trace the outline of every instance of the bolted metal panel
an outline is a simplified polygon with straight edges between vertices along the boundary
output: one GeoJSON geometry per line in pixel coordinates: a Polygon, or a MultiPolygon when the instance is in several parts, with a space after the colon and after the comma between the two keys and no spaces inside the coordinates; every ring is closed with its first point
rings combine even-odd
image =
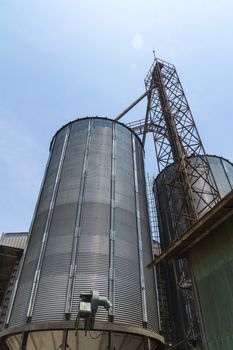
{"type": "Polygon", "coordinates": [[[142,308],[143,324],[147,323],[147,310],[145,286],[144,265],[143,253],[142,238],[141,214],[141,209],[139,198],[139,179],[138,175],[139,175],[138,171],[137,158],[135,142],[135,137],[136,136],[132,135],[132,140],[133,162],[134,178],[135,200],[136,217],[137,227],[137,240],[138,244],[139,266],[139,273],[140,279],[141,297],[142,308]]]}
{"type": "MultiPolygon", "coordinates": [[[[110,225],[110,192],[111,170],[112,125],[110,121],[93,120],[90,132],[90,138],[88,148],[88,159],[85,177],[81,207],[80,228],[80,235],[75,266],[76,266],[73,295],[72,312],[71,318],[76,318],[80,292],[86,289],[88,290],[93,289],[98,290],[103,295],[108,296],[108,278],[109,256],[109,239],[108,237],[110,225]],[[98,221],[98,229],[96,232],[95,225],[98,221]],[[94,204],[98,204],[98,212],[95,211],[96,205],[94,204]],[[107,216],[105,212],[109,212],[107,216]]],[[[107,312],[100,309],[96,317],[107,321],[107,312]]]]}
{"type": "Polygon", "coordinates": [[[116,125],[116,138],[117,142],[115,155],[116,159],[115,206],[115,212],[115,316],[114,320],[117,322],[130,323],[135,325],[142,326],[142,312],[140,286],[139,261],[137,242],[137,227],[134,182],[133,159],[131,133],[128,129],[121,128],[119,125],[116,125]]]}
{"type": "Polygon", "coordinates": [[[62,130],[61,134],[55,139],[54,146],[45,176],[44,182],[38,205],[32,225],[30,238],[28,243],[27,250],[24,261],[22,272],[16,285],[16,289],[12,296],[13,305],[12,312],[9,313],[9,326],[14,326],[26,323],[27,312],[33,280],[32,275],[35,274],[36,266],[39,257],[40,245],[44,231],[48,214],[50,201],[52,197],[52,189],[51,184],[53,179],[55,183],[56,173],[59,166],[59,161],[62,151],[63,142],[65,137],[66,131],[62,130]],[[28,269],[26,264],[30,264],[28,269]],[[48,206],[44,206],[46,202],[48,206]]]}
{"type": "Polygon", "coordinates": [[[209,161],[211,169],[217,185],[221,198],[222,198],[227,194],[233,189],[233,164],[227,160],[221,157],[213,156],[208,156],[209,161]]]}
{"type": "Polygon", "coordinates": [[[37,322],[61,321],[67,318],[75,320],[77,316],[80,291],[95,289],[112,301],[114,307],[108,312],[103,308],[99,308],[95,319],[107,323],[110,315],[113,322],[141,327],[146,326],[148,314],[148,328],[157,332],[158,328],[156,297],[153,272],[145,268],[152,258],[144,173],[143,150],[141,142],[132,131],[123,125],[110,120],[98,118],[86,118],[73,122],[59,130],[54,139],[50,161],[34,222],[23,268],[16,295],[9,326],[24,325],[27,319],[27,309],[32,323],[37,322]]]}
{"type": "Polygon", "coordinates": [[[109,315],[114,317],[115,311],[115,196],[116,174],[116,128],[114,123],[112,126],[112,143],[111,166],[111,182],[110,205],[110,219],[109,242],[109,273],[108,271],[109,279],[109,299],[112,305],[109,310],[109,315]]]}
{"type": "Polygon", "coordinates": [[[28,309],[27,316],[31,318],[33,314],[36,299],[40,280],[42,268],[44,262],[44,258],[45,258],[48,251],[47,246],[49,233],[53,216],[56,200],[57,195],[59,187],[59,183],[64,162],[64,160],[67,148],[67,144],[69,139],[70,131],[69,125],[66,129],[66,132],[61,154],[59,159],[59,163],[54,184],[52,191],[52,195],[49,204],[48,216],[47,217],[42,240],[41,243],[40,250],[35,273],[31,292],[30,297],[28,309]]]}
{"type": "MultiPolygon", "coordinates": [[[[71,251],[71,256],[69,270],[69,276],[68,280],[66,300],[65,307],[65,313],[70,315],[72,304],[72,300],[74,285],[74,280],[76,268],[75,263],[79,239],[80,231],[80,224],[81,212],[83,196],[84,187],[88,161],[89,149],[90,140],[91,124],[90,120],[86,126],[85,139],[79,138],[77,139],[81,140],[83,155],[81,154],[82,163],[80,167],[80,171],[78,179],[80,179],[79,181],[76,181],[79,187],[77,195],[76,194],[77,207],[75,215],[73,216],[74,220],[73,235],[71,251]]],[[[72,160],[77,157],[72,157],[70,160],[72,164],[72,160]]],[[[80,129],[79,133],[83,134],[82,129],[80,129]]],[[[78,137],[77,133],[74,137],[78,137]]],[[[75,179],[77,180],[77,175],[75,179]]],[[[66,180],[69,182],[69,179],[66,180]]]]}
{"type": "Polygon", "coordinates": [[[230,185],[231,189],[233,189],[233,167],[232,163],[227,160],[226,160],[222,158],[221,159],[222,163],[228,180],[230,185]]]}
{"type": "Polygon", "coordinates": [[[140,154],[139,141],[135,137],[135,141],[137,145],[136,150],[137,169],[138,183],[140,184],[139,189],[138,195],[140,208],[140,224],[142,228],[141,235],[142,249],[143,253],[144,269],[145,291],[146,302],[147,308],[147,328],[152,330],[159,328],[159,324],[158,318],[153,317],[157,313],[157,304],[152,301],[157,300],[156,291],[156,282],[155,275],[153,270],[149,272],[147,268],[145,268],[153,258],[152,246],[150,230],[149,223],[148,204],[146,198],[147,198],[146,191],[146,184],[144,166],[144,162],[143,158],[140,154]]]}

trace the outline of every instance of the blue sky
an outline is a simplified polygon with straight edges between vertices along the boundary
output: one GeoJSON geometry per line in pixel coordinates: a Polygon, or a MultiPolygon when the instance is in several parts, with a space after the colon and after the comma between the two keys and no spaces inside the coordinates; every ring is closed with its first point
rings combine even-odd
{"type": "MultiPolygon", "coordinates": [[[[209,154],[219,154],[233,161],[232,136],[233,122],[232,113],[233,92],[232,88],[233,74],[232,66],[233,58],[233,2],[229,0],[143,0],[107,0],[39,0],[0,0],[0,166],[0,232],[22,231],[28,230],[48,155],[49,144],[53,134],[64,124],[78,117],[95,115],[109,117],[113,117],[144,92],[144,78],[153,60],[152,50],[155,50],[158,57],[175,64],[184,88],[206,150],[209,154]]],[[[126,122],[143,118],[146,104],[142,103],[122,121],[126,122]]],[[[152,144],[148,143],[146,150],[148,156],[147,163],[147,171],[156,173],[156,164],[153,160],[152,144]]]]}

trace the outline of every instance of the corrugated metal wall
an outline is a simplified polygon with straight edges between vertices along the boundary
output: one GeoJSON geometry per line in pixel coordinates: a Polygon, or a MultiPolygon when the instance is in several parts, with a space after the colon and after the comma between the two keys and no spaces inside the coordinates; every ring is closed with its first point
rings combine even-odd
{"type": "Polygon", "coordinates": [[[20,232],[18,233],[3,233],[0,239],[0,245],[8,246],[16,248],[24,249],[26,246],[27,241],[29,236],[28,232],[20,232]]]}
{"type": "MultiPolygon", "coordinates": [[[[35,218],[22,272],[14,300],[9,326],[23,325],[29,316],[32,322],[42,321],[72,319],[76,319],[80,291],[96,289],[104,296],[108,296],[114,305],[109,312],[115,322],[143,327],[143,321],[150,330],[158,331],[158,321],[154,275],[152,270],[147,270],[146,266],[152,259],[151,239],[149,228],[143,156],[143,149],[140,141],[136,135],[126,127],[110,120],[98,118],[86,118],[71,123],[61,129],[55,136],[51,150],[51,155],[35,218]]],[[[98,310],[97,319],[101,321],[108,321],[108,313],[103,309],[98,310]]]]}
{"type": "Polygon", "coordinates": [[[233,222],[233,218],[231,217],[200,242],[192,248],[189,253],[189,258],[190,267],[192,271],[201,308],[205,334],[208,350],[233,350],[233,248],[233,237],[232,232],[233,222]]]}

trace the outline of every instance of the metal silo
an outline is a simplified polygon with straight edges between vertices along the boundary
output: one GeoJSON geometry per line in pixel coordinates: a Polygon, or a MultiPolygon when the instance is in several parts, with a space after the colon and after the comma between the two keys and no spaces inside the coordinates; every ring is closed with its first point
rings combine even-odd
{"type": "Polygon", "coordinates": [[[152,257],[151,241],[149,229],[144,170],[143,149],[140,139],[129,128],[118,122],[102,118],[86,118],[76,120],[64,126],[55,135],[50,146],[50,155],[30,231],[30,237],[18,278],[10,302],[4,330],[0,333],[10,350],[24,349],[28,350],[67,349],[110,349],[118,350],[143,349],[160,343],[164,339],[158,334],[159,326],[156,297],[156,285],[153,271],[146,268],[152,257]],[[93,328],[84,330],[85,326],[83,319],[77,326],[77,319],[80,293],[84,291],[98,291],[100,295],[109,299],[111,303],[110,309],[98,308],[93,328]],[[79,328],[78,338],[75,334],[74,328],[79,328]]]}
{"type": "MultiPolygon", "coordinates": [[[[188,227],[185,221],[182,222],[180,226],[175,226],[176,217],[180,210],[180,203],[179,199],[182,195],[178,190],[174,191],[171,197],[168,186],[165,183],[164,178],[172,179],[175,175],[175,168],[173,164],[165,169],[158,175],[154,183],[154,190],[158,215],[158,220],[160,224],[160,231],[163,231],[160,235],[162,248],[163,249],[167,246],[183,232],[188,227]],[[168,206],[172,207],[172,212],[167,210],[168,206]],[[170,201],[173,205],[168,205],[170,201]]],[[[233,164],[227,160],[221,157],[211,155],[207,155],[208,160],[214,181],[221,198],[223,197],[233,189],[233,164]]],[[[197,181],[195,176],[192,176],[191,168],[187,170],[191,182],[194,188],[200,189],[204,189],[201,198],[194,193],[192,194],[196,208],[198,217],[201,217],[208,209],[202,210],[206,207],[206,203],[210,202],[211,198],[208,197],[209,192],[205,180],[205,171],[203,170],[203,179],[201,176],[197,181]]],[[[191,161],[201,168],[203,169],[203,164],[201,160],[201,156],[199,156],[200,160],[199,162],[198,157],[191,158],[191,161]]]]}
{"type": "MultiPolygon", "coordinates": [[[[196,307],[192,293],[192,287],[191,276],[186,259],[181,259],[162,265],[164,278],[166,281],[166,290],[168,302],[169,314],[169,318],[164,328],[169,329],[170,323],[173,323],[172,334],[162,334],[167,338],[172,338],[173,343],[179,343],[179,349],[187,349],[187,344],[180,340],[188,339],[191,335],[196,342],[200,341],[200,331],[196,313],[196,307]]],[[[158,220],[161,249],[163,250],[179,238],[180,234],[186,230],[188,226],[184,219],[179,227],[174,224],[177,222],[176,217],[180,211],[180,199],[181,194],[177,191],[170,195],[170,192],[165,183],[164,178],[168,178],[171,180],[174,176],[175,166],[172,164],[163,170],[156,178],[154,184],[154,190],[158,220]],[[168,210],[169,206],[173,210],[168,210]]],[[[233,189],[233,164],[227,160],[221,157],[211,155],[207,155],[208,160],[217,190],[222,198],[233,189]]],[[[208,187],[206,193],[203,191],[203,197],[199,198],[192,192],[193,197],[197,212],[199,218],[205,214],[206,210],[202,211],[202,209],[211,199],[208,198],[208,187]]],[[[206,185],[204,176],[197,181],[195,177],[190,175],[190,169],[186,169],[190,177],[190,181],[197,189],[203,189],[206,185]]],[[[202,162],[198,159],[193,157],[193,161],[198,166],[202,167],[202,162]]]]}

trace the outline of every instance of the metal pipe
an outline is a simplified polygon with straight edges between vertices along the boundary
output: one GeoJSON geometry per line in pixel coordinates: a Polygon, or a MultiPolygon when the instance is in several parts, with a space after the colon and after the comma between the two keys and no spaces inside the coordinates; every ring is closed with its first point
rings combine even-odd
{"type": "Polygon", "coordinates": [[[114,120],[117,121],[120,119],[135,106],[145,97],[147,96],[150,91],[149,89],[148,91],[147,91],[136,100],[122,112],[116,117],[115,118],[114,120]]]}
{"type": "Polygon", "coordinates": [[[145,142],[147,130],[148,118],[149,118],[150,108],[151,94],[151,90],[148,90],[148,99],[146,113],[144,127],[142,141],[143,147],[145,144],[145,142]]]}

